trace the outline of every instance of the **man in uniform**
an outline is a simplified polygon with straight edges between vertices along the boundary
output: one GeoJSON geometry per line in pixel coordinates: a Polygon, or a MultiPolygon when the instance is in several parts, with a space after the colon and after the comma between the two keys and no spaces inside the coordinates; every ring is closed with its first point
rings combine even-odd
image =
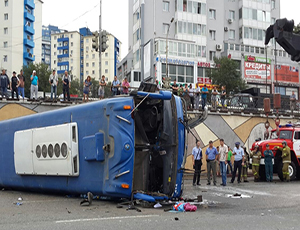
{"type": "Polygon", "coordinates": [[[235,159],[234,160],[234,170],[232,174],[231,184],[232,182],[233,184],[236,176],[237,169],[238,171],[238,183],[242,182],[241,181],[241,175],[242,167],[244,164],[244,150],[240,147],[240,143],[238,142],[236,142],[235,145],[236,146],[233,150],[233,154],[235,159]]]}
{"type": "Polygon", "coordinates": [[[210,185],[211,175],[211,170],[213,173],[213,182],[216,187],[216,160],[218,156],[218,153],[216,147],[213,146],[213,142],[211,139],[209,142],[209,146],[206,150],[206,154],[205,152],[207,164],[207,181],[208,181],[207,185],[210,185]]]}
{"type": "Polygon", "coordinates": [[[245,156],[244,161],[244,165],[242,167],[242,174],[241,176],[244,182],[250,182],[247,180],[248,172],[248,167],[249,159],[249,155],[247,151],[245,146],[243,147],[245,156]]]}
{"type": "Polygon", "coordinates": [[[290,148],[291,147],[287,146],[287,142],[285,141],[283,141],[282,144],[283,148],[276,146],[276,148],[283,152],[281,158],[282,156],[283,165],[282,169],[283,177],[284,181],[289,182],[290,180],[289,172],[288,168],[290,163],[291,163],[291,159],[290,148]]]}
{"type": "Polygon", "coordinates": [[[200,147],[200,142],[201,141],[197,140],[196,144],[196,148],[195,146],[192,151],[192,155],[193,167],[195,171],[194,173],[193,182],[193,186],[195,186],[197,181],[197,185],[200,185],[200,177],[202,162],[202,149],[200,147]]]}
{"type": "Polygon", "coordinates": [[[274,156],[272,151],[270,150],[269,145],[268,143],[266,146],[266,150],[264,151],[265,165],[266,178],[267,182],[272,182],[273,180],[273,164],[272,160],[274,156]]]}
{"type": "Polygon", "coordinates": [[[252,170],[254,177],[254,182],[258,182],[259,180],[259,169],[261,156],[261,152],[259,150],[259,146],[257,145],[255,145],[255,147],[254,151],[251,152],[250,156],[252,159],[252,170]]]}

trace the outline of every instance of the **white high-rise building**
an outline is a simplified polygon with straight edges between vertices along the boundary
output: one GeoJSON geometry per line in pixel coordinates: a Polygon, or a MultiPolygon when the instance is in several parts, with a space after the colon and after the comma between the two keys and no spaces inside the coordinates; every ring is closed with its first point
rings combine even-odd
{"type": "Polygon", "coordinates": [[[43,2],[40,0],[4,0],[0,2],[0,67],[6,69],[8,75],[11,75],[13,71],[19,72],[22,67],[27,65],[31,62],[41,63],[42,35],[42,6],[43,2]]]}

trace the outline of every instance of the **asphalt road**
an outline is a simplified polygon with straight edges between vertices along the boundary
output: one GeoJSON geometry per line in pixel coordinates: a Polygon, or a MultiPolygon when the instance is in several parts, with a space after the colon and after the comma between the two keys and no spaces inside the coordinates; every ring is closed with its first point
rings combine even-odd
{"type": "MultiPolygon", "coordinates": [[[[116,208],[117,203],[108,201],[94,201],[91,206],[79,206],[81,198],[69,198],[65,196],[39,194],[24,192],[5,190],[0,191],[0,229],[3,230],[7,229],[12,230],[18,229],[35,230],[39,229],[60,230],[70,229],[74,230],[79,229],[112,229],[159,229],[226,229],[230,230],[237,229],[267,230],[280,229],[300,229],[299,223],[300,205],[300,181],[285,183],[277,181],[270,183],[255,183],[250,179],[250,183],[233,184],[229,184],[225,187],[217,186],[199,186],[193,187],[190,180],[185,180],[185,188],[184,197],[193,198],[199,195],[203,196],[204,202],[199,206],[197,211],[193,213],[176,213],[166,212],[162,209],[145,208],[141,207],[141,213],[133,210],[128,211],[124,208],[116,208]],[[242,194],[243,198],[231,198],[231,196],[236,193],[242,194]],[[18,201],[18,197],[22,197],[23,201],[18,201]],[[17,202],[22,202],[20,206],[16,205],[17,202]],[[178,220],[174,220],[177,216],[178,220]]],[[[201,184],[207,184],[202,179],[201,184]]]]}

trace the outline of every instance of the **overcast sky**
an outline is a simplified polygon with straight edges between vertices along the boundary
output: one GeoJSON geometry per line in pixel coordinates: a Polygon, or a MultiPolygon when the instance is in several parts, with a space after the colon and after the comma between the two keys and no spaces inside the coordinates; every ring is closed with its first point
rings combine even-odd
{"type": "MultiPolygon", "coordinates": [[[[79,28],[87,26],[93,31],[98,30],[99,24],[100,0],[44,0],[43,9],[43,25],[51,24],[63,29],[78,31],[79,28]]],[[[121,57],[123,57],[127,54],[128,48],[128,0],[102,0],[102,29],[106,30],[114,35],[122,42],[121,57]]],[[[300,0],[281,0],[281,18],[286,17],[289,19],[294,19],[295,23],[296,24],[300,23],[300,0]]]]}

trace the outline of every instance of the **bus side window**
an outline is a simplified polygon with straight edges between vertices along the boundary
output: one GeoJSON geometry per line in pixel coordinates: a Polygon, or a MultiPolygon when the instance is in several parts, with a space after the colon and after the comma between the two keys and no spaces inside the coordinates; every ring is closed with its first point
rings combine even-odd
{"type": "Polygon", "coordinates": [[[295,132],[294,137],[295,140],[300,140],[300,132],[295,132]]]}
{"type": "Polygon", "coordinates": [[[72,126],[72,138],[73,142],[77,143],[76,142],[76,126],[72,126]]]}

